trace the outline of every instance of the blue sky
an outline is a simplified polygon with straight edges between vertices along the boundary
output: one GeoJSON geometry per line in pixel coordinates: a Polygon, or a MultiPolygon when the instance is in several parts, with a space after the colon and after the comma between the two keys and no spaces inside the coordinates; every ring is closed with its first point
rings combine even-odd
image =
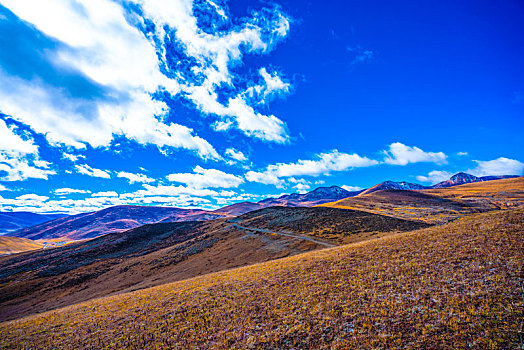
{"type": "Polygon", "coordinates": [[[0,210],[83,212],[120,204],[213,208],[246,200],[254,201],[284,193],[307,191],[319,186],[339,185],[349,189],[366,188],[384,180],[409,181],[428,185],[446,179],[460,170],[477,175],[523,174],[524,58],[524,4],[520,1],[442,1],[435,3],[412,1],[335,1],[330,3],[297,1],[79,0],[0,0],[0,210]]]}

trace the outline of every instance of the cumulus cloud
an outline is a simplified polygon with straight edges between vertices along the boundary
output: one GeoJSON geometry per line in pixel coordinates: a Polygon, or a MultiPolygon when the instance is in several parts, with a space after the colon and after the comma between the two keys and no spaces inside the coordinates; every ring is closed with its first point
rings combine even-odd
{"type": "Polygon", "coordinates": [[[5,181],[19,181],[31,178],[48,179],[48,176],[56,174],[54,170],[50,169],[50,163],[44,161],[39,158],[38,148],[32,139],[26,135],[23,138],[20,131],[15,126],[8,126],[4,120],[0,118],[0,180],[5,181]]]}
{"type": "Polygon", "coordinates": [[[251,171],[247,172],[245,176],[248,181],[281,186],[284,182],[283,178],[289,178],[295,176],[317,176],[322,174],[326,175],[335,171],[345,171],[352,168],[372,166],[378,164],[378,161],[363,157],[355,153],[353,154],[342,153],[337,150],[330,151],[332,152],[316,154],[315,159],[307,160],[299,160],[294,163],[278,163],[273,165],[269,165],[264,171],[259,172],[251,171]]]}
{"type": "Polygon", "coordinates": [[[108,179],[112,177],[111,176],[109,172],[110,171],[93,168],[90,166],[86,164],[75,164],[75,169],[76,169],[78,173],[89,176],[93,177],[104,178],[108,179]]]}
{"type": "Polygon", "coordinates": [[[474,168],[466,171],[469,173],[476,176],[503,175],[522,175],[524,170],[524,163],[517,160],[501,157],[496,159],[488,161],[483,161],[475,160],[478,166],[474,168]]]}
{"type": "Polygon", "coordinates": [[[91,192],[89,190],[85,190],[69,188],[60,188],[54,190],[54,194],[59,195],[65,195],[74,193],[81,194],[86,194],[91,192]]]}
{"type": "MultiPolygon", "coordinates": [[[[45,136],[52,145],[65,145],[77,148],[109,146],[115,136],[122,136],[142,144],[152,144],[162,148],[168,147],[187,149],[206,159],[220,159],[219,155],[211,144],[186,126],[169,121],[169,106],[158,95],[164,93],[187,98],[202,112],[219,118],[214,125],[215,130],[239,129],[246,135],[274,142],[287,142],[288,138],[285,123],[273,115],[265,115],[255,110],[242,92],[238,91],[223,102],[219,97],[219,88],[223,86],[235,87],[235,75],[230,69],[238,65],[246,53],[268,53],[289,31],[289,20],[277,7],[250,13],[251,17],[233,23],[226,9],[212,2],[194,3],[189,0],[135,0],[127,2],[118,2],[107,0],[50,0],[45,2],[34,0],[2,0],[5,9],[0,14],[7,19],[1,23],[4,40],[2,50],[10,50],[20,63],[0,61],[0,110],[45,136]],[[217,19],[202,20],[197,14],[204,13],[204,18],[212,18],[211,11],[218,14],[217,19]],[[202,24],[217,27],[213,32],[202,27],[202,24]]],[[[276,74],[260,69],[265,87],[262,96],[267,97],[289,87],[276,74]]]]}
{"type": "Polygon", "coordinates": [[[230,188],[237,187],[244,182],[242,177],[224,172],[216,169],[205,169],[199,166],[196,166],[193,173],[177,173],[168,175],[167,179],[172,182],[176,182],[185,184],[189,187],[197,189],[214,188],[230,188]]]}
{"type": "Polygon", "coordinates": [[[384,150],[383,152],[385,156],[384,162],[388,164],[397,165],[406,165],[410,163],[428,162],[432,162],[438,164],[447,164],[447,156],[442,152],[426,152],[421,149],[417,147],[413,147],[405,145],[399,142],[395,142],[397,143],[393,143],[389,146],[389,150],[384,150]]]}
{"type": "Polygon", "coordinates": [[[446,171],[441,171],[435,170],[430,172],[429,172],[427,176],[417,176],[416,179],[421,182],[430,183],[434,184],[437,183],[447,180],[454,174],[446,171]]]}
{"type": "Polygon", "coordinates": [[[122,178],[126,178],[129,182],[130,184],[139,183],[150,183],[156,181],[144,174],[138,173],[131,173],[122,171],[117,173],[117,177],[122,178]]]}

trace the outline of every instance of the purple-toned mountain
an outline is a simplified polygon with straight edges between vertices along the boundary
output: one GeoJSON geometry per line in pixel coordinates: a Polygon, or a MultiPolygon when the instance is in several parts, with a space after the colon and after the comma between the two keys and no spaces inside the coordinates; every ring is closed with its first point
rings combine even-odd
{"type": "Polygon", "coordinates": [[[222,217],[221,215],[211,213],[203,210],[191,209],[185,209],[166,207],[142,206],[130,206],[122,205],[104,209],[94,212],[79,214],[61,218],[30,227],[19,230],[10,234],[12,236],[28,238],[33,240],[40,239],[49,239],[64,238],[75,240],[97,237],[104,234],[123,231],[147,224],[161,222],[173,222],[207,220],[222,217]]]}
{"type": "Polygon", "coordinates": [[[274,206],[287,206],[291,207],[298,206],[302,206],[309,207],[358,195],[362,191],[349,191],[337,186],[332,186],[330,187],[320,187],[310,192],[303,194],[294,193],[288,195],[284,195],[278,198],[268,198],[259,202],[257,202],[265,207],[274,206]]]}
{"type": "Polygon", "coordinates": [[[451,177],[449,180],[443,181],[432,186],[432,188],[443,188],[455,186],[470,183],[489,181],[508,178],[514,178],[519,176],[513,175],[509,175],[489,176],[479,177],[469,174],[463,172],[459,172],[451,177]]]}
{"type": "Polygon", "coordinates": [[[384,190],[421,190],[430,188],[418,184],[406,182],[385,181],[367,189],[361,192],[359,195],[363,195],[372,193],[377,191],[384,190]]]}

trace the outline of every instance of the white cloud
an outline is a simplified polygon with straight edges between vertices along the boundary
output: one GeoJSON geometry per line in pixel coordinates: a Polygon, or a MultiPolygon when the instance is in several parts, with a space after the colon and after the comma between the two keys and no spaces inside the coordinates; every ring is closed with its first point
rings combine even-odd
{"type": "Polygon", "coordinates": [[[75,164],[75,169],[76,169],[78,173],[85,175],[91,176],[92,177],[96,177],[109,179],[111,176],[109,172],[110,171],[93,168],[90,166],[86,164],[75,164]]]}
{"type": "Polygon", "coordinates": [[[48,179],[48,176],[56,174],[54,170],[49,169],[50,163],[39,159],[38,147],[34,143],[32,139],[18,135],[15,131],[19,130],[14,127],[9,127],[4,120],[0,119],[0,173],[4,173],[0,178],[3,181],[19,181],[31,178],[48,179]]]}
{"type": "Polygon", "coordinates": [[[341,187],[346,190],[351,192],[355,191],[359,191],[363,189],[362,187],[356,186],[342,185],[341,187]]]}
{"type": "Polygon", "coordinates": [[[82,194],[86,194],[91,192],[89,190],[85,190],[69,188],[60,188],[55,190],[54,189],[54,194],[59,195],[65,195],[75,193],[82,194]]]}
{"type": "MultiPolygon", "coordinates": [[[[53,75],[53,79],[37,70],[29,77],[0,69],[0,109],[46,137],[52,145],[62,144],[77,148],[109,146],[115,136],[122,136],[142,144],[152,144],[162,148],[181,148],[196,152],[203,159],[221,159],[214,147],[188,127],[168,121],[169,105],[150,97],[157,91],[166,92],[174,96],[182,94],[192,101],[201,112],[213,115],[219,119],[213,126],[218,132],[235,127],[248,136],[279,143],[288,142],[289,138],[285,123],[273,115],[265,115],[255,110],[243,92],[238,92],[223,103],[219,102],[217,89],[222,86],[233,86],[234,74],[231,69],[238,66],[246,53],[257,54],[268,53],[289,31],[290,21],[277,7],[251,13],[251,17],[231,22],[226,10],[213,2],[196,4],[189,0],[134,0],[127,2],[104,0],[51,0],[43,2],[38,0],[3,0],[2,4],[23,20],[29,23],[44,35],[38,36],[38,42],[51,38],[57,42],[44,49],[35,46],[35,54],[53,75]],[[209,6],[206,11],[215,11],[232,28],[211,34],[198,27],[193,6],[209,6]],[[166,58],[167,46],[174,44],[192,66],[179,68],[169,66],[166,58]],[[156,32],[144,34],[146,19],[155,22],[156,32]],[[129,7],[129,3],[138,4],[144,17],[129,7]],[[191,71],[196,78],[185,77],[184,70],[191,71]]],[[[290,86],[277,75],[260,68],[264,86],[261,99],[288,91],[290,86]]]]}
{"type": "Polygon", "coordinates": [[[63,153],[62,156],[62,158],[70,160],[71,162],[75,162],[80,158],[87,158],[84,155],[78,154],[63,153]]]}
{"type": "Polygon", "coordinates": [[[3,185],[1,183],[0,185],[0,192],[3,191],[10,191],[10,189],[9,189],[3,185]]]}
{"type": "Polygon", "coordinates": [[[426,152],[421,149],[417,147],[413,147],[402,144],[402,143],[397,142],[391,144],[388,150],[383,151],[385,157],[384,162],[388,164],[397,165],[406,165],[410,163],[427,162],[432,162],[438,164],[447,164],[447,156],[442,152],[426,152]]]}
{"type": "Polygon", "coordinates": [[[127,178],[130,184],[139,183],[150,183],[156,181],[144,174],[136,173],[131,173],[122,171],[117,173],[117,177],[122,178],[127,178]]]}
{"type": "Polygon", "coordinates": [[[99,192],[91,194],[92,197],[116,197],[120,196],[114,191],[102,191],[104,192],[99,192]]]}
{"type": "Polygon", "coordinates": [[[50,198],[46,196],[42,196],[35,194],[24,194],[26,195],[22,195],[15,198],[18,200],[24,201],[28,201],[43,202],[50,198]]]}
{"type": "Polygon", "coordinates": [[[467,156],[468,154],[468,152],[457,152],[457,155],[460,156],[467,156]]]}
{"type": "Polygon", "coordinates": [[[292,177],[291,177],[287,179],[288,184],[289,183],[294,185],[291,187],[296,189],[298,193],[306,193],[311,188],[310,184],[312,184],[310,182],[304,179],[300,178],[299,179],[292,177]]]}
{"type": "Polygon", "coordinates": [[[478,176],[501,175],[522,175],[524,170],[524,163],[517,160],[501,157],[496,159],[488,161],[484,161],[474,160],[478,165],[473,169],[467,170],[467,172],[473,175],[478,176]]]}
{"type": "MultiPolygon", "coordinates": [[[[204,78],[200,84],[179,81],[181,88],[202,112],[218,116],[220,120],[214,124],[215,130],[222,131],[235,127],[239,129],[247,135],[269,141],[283,143],[289,141],[285,125],[281,120],[272,115],[264,115],[255,111],[252,107],[247,104],[245,95],[241,93],[228,99],[227,103],[223,104],[219,102],[216,87],[232,84],[232,74],[229,67],[236,65],[242,58],[244,53],[268,53],[280,39],[286,36],[289,29],[289,19],[282,14],[276,7],[270,15],[266,12],[255,12],[245,25],[238,26],[230,31],[213,35],[202,31],[197,25],[197,20],[192,13],[192,1],[171,1],[153,0],[151,1],[138,1],[142,6],[146,16],[155,22],[157,29],[157,36],[163,39],[173,34],[164,30],[166,26],[173,29],[177,39],[182,43],[185,50],[185,54],[197,63],[191,68],[195,74],[204,78]]],[[[275,81],[269,80],[270,86],[275,81]]]]}
{"type": "Polygon", "coordinates": [[[229,158],[228,164],[233,164],[239,162],[245,162],[247,161],[247,157],[242,152],[237,150],[234,148],[227,148],[225,152],[225,156],[229,158]]]}
{"type": "Polygon", "coordinates": [[[254,85],[247,88],[243,95],[249,99],[253,99],[257,102],[263,104],[267,104],[272,98],[285,95],[289,93],[291,88],[291,84],[282,80],[282,79],[277,72],[269,73],[265,67],[258,69],[262,79],[261,84],[254,85]]]}
{"type": "Polygon", "coordinates": [[[185,184],[192,188],[198,189],[211,188],[230,188],[237,187],[244,182],[242,177],[231,174],[215,169],[205,169],[197,165],[194,169],[194,173],[181,173],[171,174],[167,176],[167,179],[172,182],[176,182],[185,184]]]}
{"type": "Polygon", "coordinates": [[[322,174],[326,175],[334,171],[344,171],[358,167],[368,167],[378,164],[377,160],[373,160],[366,157],[362,157],[357,154],[352,154],[342,153],[337,150],[332,150],[331,152],[317,154],[314,160],[299,160],[294,163],[278,163],[273,165],[269,165],[264,171],[260,172],[249,171],[245,176],[248,181],[254,182],[258,182],[266,184],[272,184],[281,186],[285,182],[281,179],[296,176],[317,176],[322,174]]]}
{"type": "Polygon", "coordinates": [[[447,180],[454,174],[446,171],[441,171],[435,170],[433,171],[429,172],[427,176],[417,176],[416,179],[421,182],[430,183],[434,184],[447,180]]]}
{"type": "Polygon", "coordinates": [[[47,36],[57,39],[61,43],[55,51],[47,50],[45,58],[50,66],[58,67],[61,71],[73,73],[79,82],[82,78],[92,90],[88,96],[72,96],[67,86],[56,86],[42,79],[25,80],[0,70],[0,76],[4,88],[0,88],[0,107],[3,112],[30,126],[36,132],[44,134],[51,143],[83,148],[86,143],[94,147],[108,146],[115,135],[122,135],[143,144],[154,144],[160,147],[175,147],[196,151],[202,158],[218,158],[218,154],[208,142],[194,134],[192,130],[182,125],[163,122],[168,108],[163,102],[152,100],[150,94],[162,88],[176,95],[180,90],[177,82],[161,74],[155,49],[151,43],[138,29],[127,22],[123,7],[116,2],[107,0],[71,1],[51,0],[44,3],[37,0],[20,1],[6,0],[2,3],[22,19],[32,24],[47,36]]]}

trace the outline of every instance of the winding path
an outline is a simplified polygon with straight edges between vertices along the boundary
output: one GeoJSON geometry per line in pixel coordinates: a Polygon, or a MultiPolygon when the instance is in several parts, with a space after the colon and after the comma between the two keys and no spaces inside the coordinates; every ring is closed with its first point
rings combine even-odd
{"type": "Polygon", "coordinates": [[[316,240],[310,237],[305,236],[301,235],[281,232],[272,231],[263,229],[247,227],[241,226],[237,224],[233,224],[229,227],[234,227],[238,229],[246,230],[264,233],[270,234],[274,234],[287,237],[304,240],[308,241],[327,247],[335,247],[336,245],[316,240]]]}

